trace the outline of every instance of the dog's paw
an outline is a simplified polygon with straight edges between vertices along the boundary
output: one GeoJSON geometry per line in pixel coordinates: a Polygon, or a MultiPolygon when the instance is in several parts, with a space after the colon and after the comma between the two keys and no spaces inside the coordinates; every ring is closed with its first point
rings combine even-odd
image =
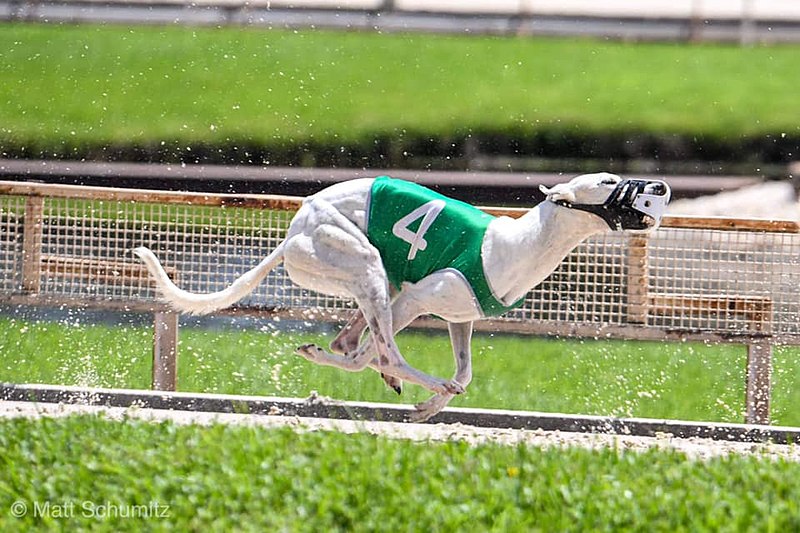
{"type": "Polygon", "coordinates": [[[415,405],[415,411],[409,414],[408,418],[409,422],[416,423],[421,423],[427,421],[441,411],[447,404],[453,396],[449,394],[436,394],[426,401],[415,405]]]}
{"type": "Polygon", "coordinates": [[[319,357],[322,351],[318,346],[312,343],[308,343],[300,346],[294,351],[299,355],[310,361],[316,361],[319,357]]]}

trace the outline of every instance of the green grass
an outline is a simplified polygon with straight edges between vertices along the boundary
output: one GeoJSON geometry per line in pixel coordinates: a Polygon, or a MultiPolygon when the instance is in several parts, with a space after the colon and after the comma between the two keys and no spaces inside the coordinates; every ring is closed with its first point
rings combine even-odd
{"type": "Polygon", "coordinates": [[[358,434],[310,433],[224,425],[205,427],[128,420],[116,423],[99,417],[83,416],[58,419],[0,421],[0,530],[185,531],[759,531],[796,531],[800,526],[800,464],[738,455],[693,462],[677,452],[626,453],[618,450],[551,449],[487,444],[472,447],[462,442],[417,443],[358,434]],[[165,516],[113,517],[97,516],[102,509],[123,509],[134,505],[157,510],[165,516]],[[11,509],[19,511],[20,501],[29,509],[23,518],[13,517],[11,509]]]}
{"type": "MultiPolygon", "coordinates": [[[[746,352],[743,346],[670,343],[543,339],[518,336],[477,334],[473,342],[475,379],[464,396],[456,398],[450,405],[606,415],[737,422],[743,421],[746,352]]],[[[427,393],[417,386],[407,386],[402,396],[395,396],[372,370],[354,374],[314,365],[293,354],[294,347],[305,342],[328,343],[330,335],[277,332],[267,323],[258,330],[225,329],[220,331],[186,327],[180,330],[178,388],[183,391],[304,397],[313,390],[336,399],[412,403],[427,399],[427,393]]],[[[149,327],[116,327],[50,322],[34,322],[5,318],[0,321],[0,381],[149,389],[151,369],[152,331],[149,327]]],[[[798,349],[780,347],[774,353],[773,423],[800,426],[800,399],[798,349]]],[[[403,332],[398,339],[401,349],[411,363],[435,375],[452,376],[454,365],[447,335],[403,332]]]]}
{"type": "Polygon", "coordinates": [[[79,26],[4,24],[0,26],[0,142],[34,148],[107,144],[208,143],[212,144],[261,143],[276,145],[306,142],[345,143],[381,136],[400,137],[411,133],[446,138],[471,132],[647,132],[732,138],[800,133],[796,117],[800,116],[798,46],[742,47],[725,45],[639,44],[600,41],[315,31],[288,31],[230,28],[79,26]]]}

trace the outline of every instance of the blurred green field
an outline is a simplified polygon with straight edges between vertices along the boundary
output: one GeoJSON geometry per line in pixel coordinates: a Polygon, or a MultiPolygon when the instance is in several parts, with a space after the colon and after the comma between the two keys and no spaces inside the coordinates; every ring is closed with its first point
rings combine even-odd
{"type": "Polygon", "coordinates": [[[57,419],[0,419],[0,531],[309,531],[666,531],[797,531],[800,527],[800,465],[775,458],[726,456],[697,462],[670,451],[629,452],[617,449],[585,450],[487,444],[472,446],[462,442],[410,442],[362,434],[310,433],[239,426],[182,426],[129,419],[121,422],[88,416],[57,419]]]}
{"type": "MultiPolygon", "coordinates": [[[[736,345],[548,339],[507,335],[476,334],[473,344],[475,379],[464,396],[456,398],[450,405],[588,414],[733,422],[743,422],[746,348],[736,345]]],[[[254,329],[224,328],[219,331],[185,326],[180,332],[178,383],[181,391],[307,397],[312,390],[333,398],[366,401],[416,403],[429,397],[420,387],[410,386],[398,398],[372,370],[354,374],[311,364],[292,353],[295,347],[306,342],[328,343],[332,335],[281,332],[267,323],[254,329]]],[[[0,319],[0,382],[37,383],[149,389],[152,360],[152,328],[140,326],[118,327],[57,322],[39,322],[7,318],[0,319]]],[[[774,354],[773,423],[800,426],[799,349],[780,348],[774,354]]],[[[447,335],[438,333],[404,332],[398,337],[402,352],[413,365],[440,376],[452,376],[454,365],[447,335]]]]}
{"type": "Polygon", "coordinates": [[[231,28],[2,24],[0,33],[0,149],[27,147],[28,153],[51,150],[69,154],[69,147],[137,144],[154,146],[205,143],[214,146],[283,145],[310,142],[341,144],[407,136],[436,139],[485,132],[524,136],[540,131],[552,136],[649,132],[661,136],[707,136],[718,141],[754,136],[800,135],[798,46],[744,47],[725,45],[648,44],[583,40],[366,33],[307,30],[289,31],[231,28]]]}

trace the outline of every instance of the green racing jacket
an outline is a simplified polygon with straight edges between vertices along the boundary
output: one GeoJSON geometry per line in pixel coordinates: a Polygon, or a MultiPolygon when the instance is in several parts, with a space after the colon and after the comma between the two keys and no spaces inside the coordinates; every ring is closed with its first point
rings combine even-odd
{"type": "Polygon", "coordinates": [[[507,306],[494,295],[486,280],[481,257],[481,247],[486,229],[494,217],[466,203],[449,198],[417,184],[384,176],[374,179],[367,211],[367,237],[380,253],[389,281],[395,288],[400,289],[403,282],[415,283],[435,272],[447,269],[457,270],[469,284],[484,316],[497,316],[521,305],[523,298],[507,306]]]}

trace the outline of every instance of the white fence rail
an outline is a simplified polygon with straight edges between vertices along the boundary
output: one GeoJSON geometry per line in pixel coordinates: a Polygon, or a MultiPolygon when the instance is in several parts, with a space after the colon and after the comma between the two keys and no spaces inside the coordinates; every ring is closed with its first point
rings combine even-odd
{"type": "MultiPolygon", "coordinates": [[[[748,345],[747,421],[767,423],[769,415],[772,343],[800,344],[800,229],[795,222],[750,220],[666,217],[660,229],[646,236],[616,233],[590,239],[578,247],[546,281],[529,293],[522,307],[502,317],[477,324],[479,328],[542,335],[732,342],[748,345]]],[[[155,388],[175,389],[177,316],[158,302],[147,273],[130,252],[142,244],[153,249],[180,286],[199,293],[218,290],[256,263],[281,240],[300,198],[260,195],[216,195],[0,182],[0,303],[30,305],[73,305],[156,312],[156,339],[153,383],[155,388]]],[[[282,268],[277,268],[253,294],[228,313],[295,316],[325,320],[344,320],[352,303],[292,286],[282,268]]],[[[525,210],[486,208],[494,214],[518,216],[525,210]]],[[[437,327],[437,320],[421,319],[417,325],[437,327]]]]}
{"type": "Polygon", "coordinates": [[[272,27],[326,27],[388,31],[423,31],[478,34],[483,33],[521,35],[577,35],[642,40],[703,40],[751,42],[795,42],[800,40],[800,2],[792,0],[609,0],[602,2],[591,0],[399,0],[196,0],[191,2],[184,0],[0,0],[0,20],[22,20],[46,22],[97,22],[218,25],[252,25],[272,27]]]}
{"type": "Polygon", "coordinates": [[[362,0],[194,0],[190,2],[185,0],[60,0],[60,4],[132,4],[151,5],[168,4],[192,6],[216,6],[234,8],[245,6],[252,8],[287,9],[309,9],[445,13],[456,14],[490,14],[528,16],[563,16],[621,18],[663,19],[667,18],[680,19],[692,18],[726,20],[741,20],[745,19],[782,21],[789,20],[800,20],[800,3],[795,0],[608,0],[601,2],[594,0],[362,0]]]}

